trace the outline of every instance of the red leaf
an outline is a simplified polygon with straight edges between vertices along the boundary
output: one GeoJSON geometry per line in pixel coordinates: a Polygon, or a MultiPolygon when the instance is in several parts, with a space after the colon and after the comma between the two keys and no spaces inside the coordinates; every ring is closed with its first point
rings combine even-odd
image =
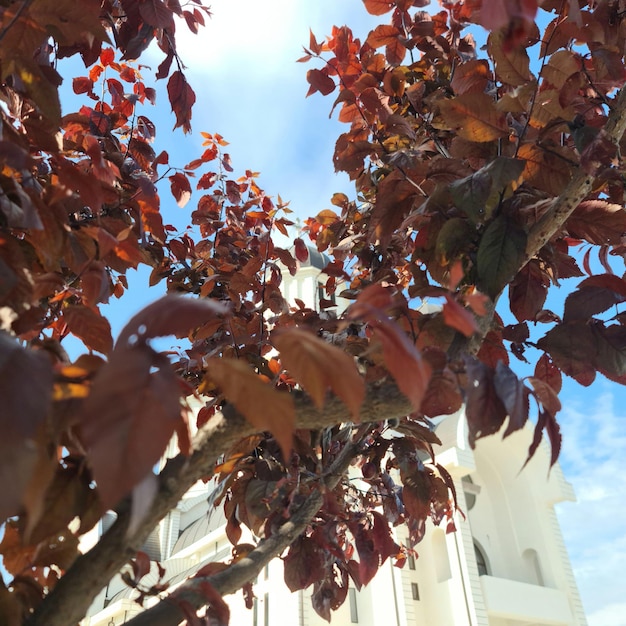
{"type": "Polygon", "coordinates": [[[620,245],[621,233],[626,232],[626,211],[620,204],[612,204],[602,200],[588,200],[580,203],[565,223],[565,228],[571,237],[585,240],[592,244],[603,245],[607,244],[620,245]]]}
{"type": "Polygon", "coordinates": [[[529,405],[528,397],[530,392],[523,384],[509,367],[500,361],[497,365],[494,378],[494,385],[496,393],[501,400],[505,408],[509,418],[508,425],[502,437],[506,437],[522,428],[528,419],[529,405]]]}
{"type": "Polygon", "coordinates": [[[204,596],[208,602],[210,607],[209,611],[216,620],[210,620],[216,622],[217,626],[228,626],[230,617],[230,608],[223,599],[222,595],[207,581],[204,580],[198,584],[200,591],[204,596]]]}
{"type": "Polygon", "coordinates": [[[453,129],[457,131],[459,136],[470,141],[479,142],[488,142],[506,135],[508,130],[505,114],[497,110],[493,99],[485,93],[467,93],[448,100],[441,100],[439,104],[444,121],[453,129]]]}
{"type": "Polygon", "coordinates": [[[354,421],[358,421],[359,410],[365,396],[365,384],[357,369],[353,358],[335,346],[329,344],[306,331],[293,327],[277,330],[272,335],[272,341],[280,353],[282,364],[288,371],[304,388],[311,397],[318,408],[322,409],[326,393],[329,388],[344,402],[351,412],[354,421]]]}
{"type": "Polygon", "coordinates": [[[298,237],[294,241],[295,254],[297,259],[302,263],[304,263],[308,260],[309,256],[308,247],[302,239],[298,237]]]}
{"type": "Polygon", "coordinates": [[[394,8],[395,2],[391,2],[387,0],[363,0],[366,9],[370,14],[375,15],[382,15],[389,12],[394,8]]]}
{"type": "Polygon", "coordinates": [[[504,423],[507,413],[503,404],[495,389],[493,370],[475,358],[466,358],[467,383],[466,392],[466,410],[469,432],[469,443],[473,449],[477,439],[498,432],[504,423]]]}
{"type": "Polygon", "coordinates": [[[108,363],[100,369],[94,381],[91,392],[83,408],[81,428],[83,443],[88,451],[88,456],[104,509],[111,508],[145,478],[162,455],[181,417],[180,385],[166,357],[157,354],[144,344],[130,345],[118,343],[108,363]]]}
{"type": "Polygon", "coordinates": [[[307,80],[310,85],[310,87],[307,93],[307,97],[319,91],[323,95],[327,95],[334,91],[336,86],[332,78],[329,77],[327,71],[315,69],[312,69],[307,72],[307,80]]]}
{"type": "Polygon", "coordinates": [[[38,454],[37,449],[33,444],[38,428],[43,422],[49,410],[52,390],[53,374],[50,360],[45,353],[24,349],[6,333],[0,331],[0,414],[0,431],[2,435],[0,442],[0,517],[3,521],[8,517],[18,513],[36,463],[38,454]]]}
{"type": "Polygon", "coordinates": [[[309,48],[312,53],[316,55],[319,55],[322,50],[323,46],[323,44],[319,44],[316,40],[314,34],[310,28],[310,39],[309,48]]]}
{"type": "Polygon", "coordinates": [[[379,284],[375,284],[369,286],[362,291],[359,295],[356,302],[350,307],[350,319],[369,316],[374,311],[384,312],[392,306],[393,302],[391,289],[386,288],[379,284]]]}
{"type": "Polygon", "coordinates": [[[169,177],[171,185],[171,191],[179,207],[185,207],[191,196],[191,185],[186,175],[180,172],[179,171],[169,177]]]}
{"type": "Polygon", "coordinates": [[[483,59],[479,60],[471,60],[459,65],[455,67],[454,73],[451,82],[451,86],[457,95],[474,92],[483,92],[488,82],[492,77],[488,62],[483,59]]]}
{"type": "Polygon", "coordinates": [[[376,548],[373,538],[373,531],[369,528],[365,528],[363,523],[350,524],[350,529],[355,539],[355,543],[359,556],[359,580],[362,585],[366,585],[371,581],[378,571],[380,563],[380,556],[376,548]]]}
{"type": "Polygon", "coordinates": [[[281,447],[284,457],[288,459],[292,444],[292,437],[295,420],[295,412],[292,399],[289,394],[277,391],[253,372],[246,363],[234,359],[218,358],[208,359],[208,377],[221,388],[225,396],[250,423],[260,431],[267,431],[271,432],[281,447]]]}
{"type": "Polygon", "coordinates": [[[139,13],[144,21],[154,27],[163,29],[173,27],[173,12],[165,3],[160,0],[141,0],[139,3],[139,13]]]}
{"type": "Polygon", "coordinates": [[[113,48],[102,48],[100,55],[100,61],[102,65],[106,67],[110,65],[114,61],[115,53],[113,48]]]}
{"type": "Polygon", "coordinates": [[[325,554],[318,544],[309,537],[303,536],[298,539],[291,545],[287,554],[283,559],[284,569],[284,577],[285,583],[291,592],[305,589],[315,582],[323,578],[324,574],[324,568],[325,554]]]}
{"type": "Polygon", "coordinates": [[[176,117],[176,122],[173,128],[182,127],[184,132],[187,133],[191,131],[191,126],[192,108],[196,100],[195,94],[193,90],[187,82],[182,72],[177,69],[170,77],[167,88],[169,99],[172,109],[176,117]]]}
{"type": "Polygon", "coordinates": [[[598,351],[598,337],[594,335],[592,328],[583,321],[577,321],[566,324],[558,324],[536,343],[538,347],[548,353],[557,367],[564,373],[574,378],[581,384],[587,386],[591,384],[595,378],[595,361],[598,351]]]}
{"type": "Polygon", "coordinates": [[[406,55],[407,49],[406,45],[398,38],[394,39],[394,40],[387,44],[385,51],[385,56],[390,65],[397,66],[401,64],[404,59],[406,55]]]}
{"type": "Polygon", "coordinates": [[[557,395],[560,391],[562,386],[562,378],[560,369],[553,363],[548,354],[544,353],[540,358],[535,366],[534,377],[539,379],[548,384],[557,395]]]}
{"type": "Polygon", "coordinates": [[[509,290],[509,298],[511,311],[520,323],[525,320],[535,321],[538,314],[542,309],[546,299],[550,283],[550,279],[546,272],[542,269],[537,261],[533,259],[519,272],[511,284],[509,290]]]}
{"type": "Polygon", "coordinates": [[[395,26],[381,24],[372,31],[369,34],[367,38],[366,43],[375,48],[383,47],[396,42],[398,37],[401,33],[395,26]]]}
{"type": "Polygon", "coordinates": [[[534,394],[545,410],[554,416],[561,410],[561,403],[555,390],[546,382],[540,379],[533,377],[529,377],[529,381],[532,385],[534,390],[534,394]]]}
{"type": "Polygon", "coordinates": [[[470,311],[465,308],[453,298],[450,294],[446,294],[446,301],[443,306],[443,315],[445,324],[457,330],[467,337],[471,336],[479,330],[475,318],[470,311]]]}
{"type": "Polygon", "coordinates": [[[430,380],[432,372],[430,365],[422,359],[421,354],[398,325],[392,321],[384,318],[376,321],[367,321],[374,332],[374,336],[382,344],[385,365],[396,381],[400,390],[411,402],[415,410],[419,410],[430,380]]]}
{"type": "Polygon", "coordinates": [[[111,351],[113,344],[110,325],[107,319],[102,316],[97,309],[95,310],[84,306],[76,305],[71,305],[63,310],[63,320],[72,334],[81,339],[87,347],[107,355],[111,351]]]}
{"type": "Polygon", "coordinates": [[[542,439],[542,431],[546,429],[551,446],[551,460],[550,465],[551,467],[557,462],[560,451],[562,439],[558,423],[554,417],[550,412],[544,410],[539,413],[533,436],[533,440],[530,445],[527,458],[524,464],[524,468],[534,455],[540,444],[542,439]]]}
{"type": "Polygon", "coordinates": [[[227,315],[229,311],[227,305],[208,299],[195,299],[173,295],[167,295],[144,308],[132,318],[122,330],[115,346],[122,346],[136,343],[138,339],[142,341],[156,337],[171,335],[186,336],[188,331],[201,325],[221,315],[227,315]]]}
{"type": "Polygon", "coordinates": [[[73,80],[73,90],[75,94],[91,93],[93,87],[93,82],[89,78],[85,77],[74,77],[73,80]]]}
{"type": "Polygon", "coordinates": [[[612,274],[590,276],[579,284],[577,289],[566,298],[563,317],[564,322],[587,319],[608,309],[613,306],[626,301],[626,281],[612,274]]]}
{"type": "Polygon", "coordinates": [[[488,30],[497,30],[501,28],[506,27],[517,20],[533,22],[537,11],[537,0],[483,0],[480,15],[480,24],[488,30]]]}

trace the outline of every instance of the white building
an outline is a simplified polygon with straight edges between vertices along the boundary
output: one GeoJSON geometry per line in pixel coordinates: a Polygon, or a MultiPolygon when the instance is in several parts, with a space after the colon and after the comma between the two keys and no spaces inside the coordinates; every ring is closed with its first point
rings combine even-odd
{"type": "MultiPolygon", "coordinates": [[[[394,568],[388,560],[369,586],[358,592],[352,588],[344,605],[332,616],[332,626],[551,626],[586,626],[586,619],[554,508],[555,504],[575,497],[558,464],[549,472],[549,451],[543,443],[530,463],[521,471],[533,433],[530,427],[502,441],[498,435],[479,440],[474,451],[468,446],[465,416],[460,413],[441,419],[436,431],[443,444],[436,458],[454,477],[460,507],[467,515],[456,514],[457,532],[448,534],[431,524],[422,542],[416,546],[419,559],[409,559],[403,569],[394,568]]],[[[207,499],[212,486],[198,483],[161,523],[145,546],[145,551],[161,562],[172,585],[182,581],[209,561],[229,559],[232,547],[225,535],[221,510],[209,514],[207,499]]],[[[256,598],[254,609],[245,609],[241,594],[227,597],[231,610],[231,623],[235,626],[320,626],[325,623],[312,609],[309,589],[292,595],[284,584],[282,562],[278,559],[271,562],[254,586],[256,598]]],[[[142,609],[131,600],[132,590],[117,576],[95,600],[84,626],[118,626],[142,609]]],[[[312,307],[317,294],[320,259],[314,256],[295,281],[289,277],[284,288],[289,301],[297,297],[312,307]]],[[[401,526],[396,540],[406,543],[408,533],[401,526]]],[[[146,578],[147,586],[157,581],[155,568],[146,578]]]]}

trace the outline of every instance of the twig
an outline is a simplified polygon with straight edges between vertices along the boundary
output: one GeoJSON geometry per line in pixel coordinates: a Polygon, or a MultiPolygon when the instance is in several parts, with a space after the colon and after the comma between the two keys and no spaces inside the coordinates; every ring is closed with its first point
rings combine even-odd
{"type": "MultiPolygon", "coordinates": [[[[547,211],[529,231],[525,253],[521,261],[519,269],[523,268],[557,232],[578,206],[592,190],[595,176],[590,175],[579,169],[562,193],[557,197],[547,211]]],[[[626,130],[626,90],[623,86],[615,100],[604,129],[605,133],[614,144],[618,146],[626,130]]]]}
{"type": "MultiPolygon", "coordinates": [[[[346,445],[322,478],[320,487],[308,496],[280,529],[267,539],[262,540],[256,548],[246,557],[232,564],[226,569],[212,576],[192,578],[162,601],[127,622],[128,626],[175,626],[186,617],[179,607],[181,602],[189,604],[197,610],[207,604],[206,596],[202,590],[203,583],[208,583],[223,596],[235,593],[245,584],[254,580],[266,564],[280,554],[302,534],[323,505],[323,494],[326,489],[333,489],[343,477],[353,458],[360,453],[361,437],[346,445]]],[[[363,438],[368,430],[359,432],[363,438]]]]}
{"type": "Polygon", "coordinates": [[[0,33],[0,42],[2,41],[9,31],[14,25],[21,16],[24,11],[29,7],[33,0],[24,0],[18,9],[13,17],[4,29],[0,33]]]}

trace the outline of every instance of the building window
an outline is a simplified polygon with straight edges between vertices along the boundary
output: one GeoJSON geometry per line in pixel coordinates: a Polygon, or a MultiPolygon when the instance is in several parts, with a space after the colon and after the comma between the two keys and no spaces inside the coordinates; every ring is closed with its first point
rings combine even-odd
{"type": "Polygon", "coordinates": [[[408,564],[410,570],[415,570],[416,568],[416,563],[414,555],[410,552],[409,552],[407,556],[408,564]]]}
{"type": "Polygon", "coordinates": [[[475,555],[478,571],[479,576],[489,575],[487,560],[484,553],[475,540],[474,543],[474,549],[475,555]]]}
{"type": "Polygon", "coordinates": [[[349,591],[349,597],[350,615],[351,623],[358,623],[358,614],[357,599],[356,590],[353,588],[349,588],[348,593],[349,591]]]}
{"type": "Polygon", "coordinates": [[[481,487],[475,484],[469,474],[464,476],[461,480],[462,485],[465,496],[466,505],[468,511],[472,509],[475,505],[477,496],[481,491],[481,487]]]}
{"type": "Polygon", "coordinates": [[[318,293],[318,303],[321,303],[324,299],[332,303],[332,305],[336,305],[336,297],[335,293],[329,294],[326,298],[326,292],[324,283],[319,282],[317,283],[318,293]]]}
{"type": "Polygon", "coordinates": [[[418,584],[416,583],[411,583],[411,587],[412,597],[414,601],[418,601],[420,600],[419,589],[418,584]]]}
{"type": "Polygon", "coordinates": [[[523,560],[527,569],[528,574],[530,578],[530,582],[540,586],[544,586],[544,580],[538,555],[534,549],[526,549],[522,555],[523,560]]]}

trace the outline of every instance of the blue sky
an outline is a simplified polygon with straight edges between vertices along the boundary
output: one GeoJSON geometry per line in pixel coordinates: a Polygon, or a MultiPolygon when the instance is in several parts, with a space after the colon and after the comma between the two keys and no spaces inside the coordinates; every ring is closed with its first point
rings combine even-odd
{"type": "MultiPolygon", "coordinates": [[[[334,175],[332,160],[333,147],[342,125],[327,118],[333,100],[316,95],[306,99],[306,70],[311,66],[296,63],[308,41],[309,26],[320,40],[335,25],[349,24],[362,40],[378,21],[366,13],[360,0],[268,0],[212,0],[213,17],[199,36],[188,35],[180,28],[179,51],[188,68],[188,76],[198,96],[192,121],[195,134],[188,137],[170,131],[175,118],[167,113],[164,92],[156,109],[147,108],[145,114],[157,123],[156,150],[168,149],[171,163],[181,166],[202,153],[199,131],[218,132],[227,138],[236,173],[248,169],[262,172],[259,183],[270,195],[281,195],[301,219],[330,206],[329,198],[338,190],[349,194],[352,188],[346,177],[334,175]]],[[[626,467],[623,459],[626,453],[626,390],[601,378],[586,390],[573,381],[567,381],[563,393],[564,408],[560,420],[565,440],[561,460],[566,476],[576,490],[579,502],[560,504],[558,513],[588,617],[590,626],[626,626],[626,599],[623,593],[623,565],[626,561],[626,504],[626,467]]],[[[111,307],[115,334],[136,310],[160,295],[146,289],[147,273],[130,274],[132,288],[128,296],[111,307]]],[[[172,203],[163,209],[167,220],[182,227],[187,223],[194,197],[184,210],[172,203]]],[[[149,57],[142,60],[156,68],[159,59],[149,57]]]]}

